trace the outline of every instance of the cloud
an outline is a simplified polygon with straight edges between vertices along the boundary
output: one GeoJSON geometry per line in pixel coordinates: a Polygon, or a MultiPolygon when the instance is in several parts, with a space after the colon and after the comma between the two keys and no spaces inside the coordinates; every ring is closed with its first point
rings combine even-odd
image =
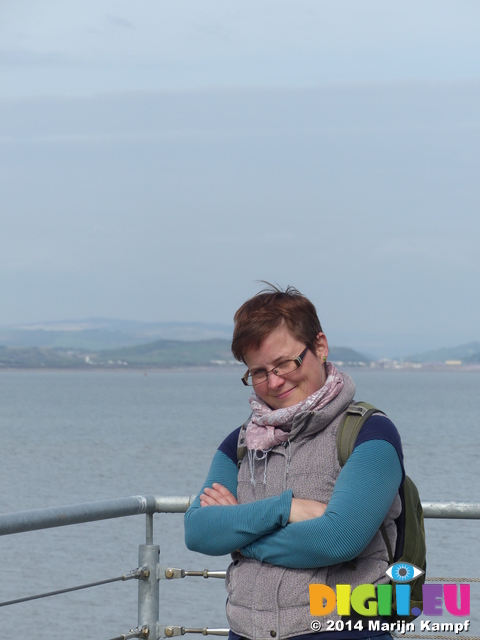
{"type": "Polygon", "coordinates": [[[136,28],[133,22],[122,17],[117,15],[107,15],[107,19],[108,23],[115,27],[118,27],[124,29],[135,30],[136,28]]]}
{"type": "Polygon", "coordinates": [[[4,90],[8,95],[89,94],[104,90],[179,89],[216,86],[225,87],[306,87],[331,83],[384,82],[403,80],[447,80],[480,78],[480,50],[476,26],[480,18],[480,4],[468,2],[457,5],[426,0],[420,3],[409,0],[388,2],[370,0],[354,3],[347,0],[300,0],[294,4],[277,0],[259,2],[226,3],[219,0],[180,0],[170,3],[147,0],[141,4],[108,0],[73,0],[67,3],[56,0],[45,0],[41,4],[27,0],[0,14],[0,37],[5,50],[21,61],[22,74],[4,76],[4,90]],[[55,65],[55,55],[76,59],[74,78],[62,74],[63,64],[55,65]],[[37,77],[44,61],[45,76],[37,77]],[[38,58],[30,57],[22,52],[38,53],[38,58]]]}

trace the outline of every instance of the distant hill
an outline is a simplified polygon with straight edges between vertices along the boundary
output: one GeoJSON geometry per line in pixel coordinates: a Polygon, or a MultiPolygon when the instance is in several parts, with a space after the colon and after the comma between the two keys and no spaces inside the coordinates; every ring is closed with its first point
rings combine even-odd
{"type": "MultiPolygon", "coordinates": [[[[230,348],[230,340],[211,339],[198,341],[160,340],[135,346],[104,350],[94,350],[47,348],[30,347],[24,348],[0,347],[0,368],[81,368],[85,369],[100,368],[162,368],[185,367],[240,366],[233,358],[230,348]]],[[[330,359],[350,366],[365,365],[370,361],[352,349],[340,347],[330,349],[330,359]]]]}
{"type": "Polygon", "coordinates": [[[78,351],[32,347],[14,348],[1,346],[0,349],[0,368],[13,368],[36,369],[59,368],[66,369],[88,367],[85,354],[78,351]]]}
{"type": "Polygon", "coordinates": [[[464,360],[464,363],[467,364],[480,364],[480,349],[478,352],[470,356],[464,360]]]}
{"type": "MultiPolygon", "coordinates": [[[[180,341],[160,340],[155,342],[127,348],[105,351],[98,353],[94,361],[102,364],[119,361],[127,363],[131,366],[155,366],[162,367],[185,366],[203,366],[215,364],[237,364],[232,355],[230,347],[230,340],[220,340],[187,341],[180,341]]],[[[368,364],[369,359],[350,348],[338,347],[330,350],[329,360],[339,361],[349,365],[368,364]]]]}
{"type": "Polygon", "coordinates": [[[198,322],[168,322],[148,323],[113,319],[87,318],[88,319],[25,324],[0,327],[0,345],[8,347],[27,347],[98,350],[113,349],[147,343],[160,339],[173,340],[183,340],[230,339],[233,331],[233,326],[198,322]]]}
{"type": "Polygon", "coordinates": [[[364,365],[369,364],[372,360],[360,353],[353,349],[346,347],[334,347],[329,347],[329,360],[332,361],[342,363],[349,366],[364,365]]]}
{"type": "Polygon", "coordinates": [[[459,360],[465,363],[472,363],[480,361],[480,342],[472,342],[455,347],[442,348],[413,355],[403,359],[411,362],[426,363],[443,363],[450,360],[459,360]]]}
{"type": "Polygon", "coordinates": [[[93,363],[104,366],[123,363],[128,366],[139,367],[158,367],[162,368],[200,366],[208,366],[224,364],[236,364],[230,349],[230,341],[217,339],[192,341],[168,340],[161,340],[137,346],[101,351],[91,357],[93,363]]]}
{"type": "MultiPolygon", "coordinates": [[[[21,324],[0,327],[0,367],[49,368],[79,368],[127,366],[134,367],[211,366],[232,363],[233,358],[229,348],[234,325],[197,322],[143,322],[103,318],[84,318],[86,319],[21,324]]],[[[480,341],[470,343],[427,351],[396,359],[398,363],[443,364],[447,361],[455,361],[467,365],[480,365],[480,341]]],[[[376,362],[353,348],[332,346],[328,358],[342,366],[365,366],[376,362]]]]}

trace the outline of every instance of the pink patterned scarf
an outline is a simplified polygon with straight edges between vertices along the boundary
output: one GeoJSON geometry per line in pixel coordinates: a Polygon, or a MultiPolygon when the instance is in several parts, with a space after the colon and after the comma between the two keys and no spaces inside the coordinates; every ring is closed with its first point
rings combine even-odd
{"type": "Polygon", "coordinates": [[[309,411],[319,411],[341,392],[344,384],[343,379],[333,364],[327,361],[326,366],[327,379],[324,386],[301,402],[291,406],[279,409],[273,410],[253,392],[249,400],[253,412],[249,423],[246,429],[246,442],[248,450],[258,450],[267,451],[279,444],[288,440],[289,435],[295,416],[299,413],[309,411]]]}

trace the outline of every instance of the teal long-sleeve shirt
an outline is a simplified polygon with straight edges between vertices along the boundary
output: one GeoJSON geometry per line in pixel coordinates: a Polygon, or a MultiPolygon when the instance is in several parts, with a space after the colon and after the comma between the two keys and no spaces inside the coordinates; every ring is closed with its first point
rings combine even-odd
{"type": "MultiPolygon", "coordinates": [[[[368,545],[383,521],[395,497],[403,477],[403,469],[394,446],[385,440],[368,440],[356,447],[339,474],[330,500],[322,517],[289,524],[292,493],[290,489],[277,496],[241,505],[201,507],[198,495],[185,516],[185,541],[188,548],[209,555],[224,555],[239,550],[244,556],[277,565],[293,568],[310,568],[333,565],[353,559],[368,545]]],[[[236,497],[238,468],[223,451],[216,451],[206,480],[200,493],[215,482],[222,484],[236,497]]]]}

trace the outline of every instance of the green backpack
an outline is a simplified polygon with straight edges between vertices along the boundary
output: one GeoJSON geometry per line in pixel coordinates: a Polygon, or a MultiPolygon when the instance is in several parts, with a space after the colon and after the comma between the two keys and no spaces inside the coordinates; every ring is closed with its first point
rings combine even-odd
{"type": "MultiPolygon", "coordinates": [[[[423,512],[417,488],[414,482],[406,475],[404,482],[400,490],[402,505],[404,525],[403,530],[403,549],[396,548],[393,553],[383,522],[380,528],[381,533],[387,548],[390,564],[403,562],[411,564],[425,572],[426,570],[426,547],[423,512]]],[[[349,406],[345,415],[340,424],[337,435],[337,447],[339,464],[343,466],[352,452],[358,435],[364,423],[375,413],[383,413],[373,405],[363,402],[356,402],[349,406]]],[[[422,587],[425,581],[425,573],[423,573],[409,583],[411,587],[411,609],[416,608],[422,612],[423,606],[423,600],[422,587]]],[[[395,590],[393,588],[392,621],[402,620],[409,622],[416,618],[420,613],[400,617],[396,612],[395,590]]],[[[397,527],[401,526],[400,521],[402,514],[396,522],[397,527]]]]}

